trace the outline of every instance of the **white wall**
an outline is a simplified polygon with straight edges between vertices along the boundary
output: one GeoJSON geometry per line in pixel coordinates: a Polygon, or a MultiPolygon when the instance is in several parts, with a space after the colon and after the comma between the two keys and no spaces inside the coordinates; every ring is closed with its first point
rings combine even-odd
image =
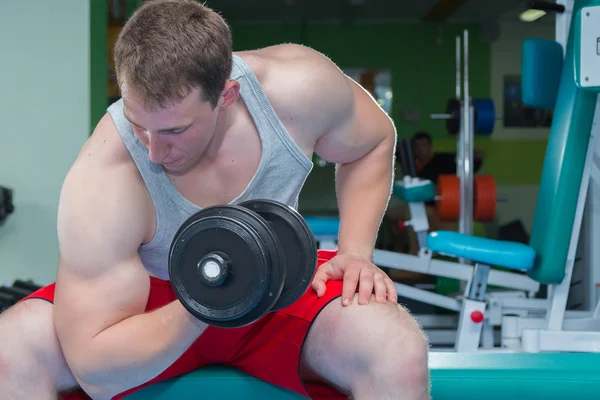
{"type": "Polygon", "coordinates": [[[0,1],[0,52],[2,60],[0,64],[0,185],[14,189],[15,211],[0,228],[0,282],[31,278],[40,284],[54,282],[58,255],[56,232],[57,203],[63,179],[83,143],[89,135],[90,117],[89,70],[89,1],[77,0],[47,1],[43,0],[0,1]]]}

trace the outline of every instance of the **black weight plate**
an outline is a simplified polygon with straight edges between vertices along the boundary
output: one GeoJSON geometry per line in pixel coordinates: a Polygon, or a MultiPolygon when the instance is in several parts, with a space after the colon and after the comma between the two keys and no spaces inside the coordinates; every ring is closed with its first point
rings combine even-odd
{"type": "Polygon", "coordinates": [[[452,116],[450,119],[446,120],[446,124],[447,132],[454,135],[458,134],[460,130],[461,112],[461,102],[457,99],[448,99],[446,106],[446,113],[452,116]]]}
{"type": "Polygon", "coordinates": [[[213,326],[232,328],[247,325],[257,320],[270,310],[281,292],[285,277],[279,252],[275,250],[280,246],[266,223],[260,216],[242,207],[228,206],[215,206],[204,209],[190,217],[179,229],[172,242],[169,260],[169,269],[171,284],[177,297],[188,311],[198,319],[213,326]],[[231,270],[222,285],[214,287],[205,284],[200,280],[197,263],[202,257],[213,252],[220,252],[227,255],[231,262],[231,270]]]}
{"type": "Polygon", "coordinates": [[[270,225],[278,237],[282,250],[285,262],[286,278],[283,290],[277,302],[273,307],[272,311],[280,310],[292,304],[302,296],[310,285],[316,271],[317,261],[317,244],[311,230],[304,218],[293,208],[281,203],[269,200],[252,200],[241,203],[240,205],[246,207],[262,216],[270,225]]]}

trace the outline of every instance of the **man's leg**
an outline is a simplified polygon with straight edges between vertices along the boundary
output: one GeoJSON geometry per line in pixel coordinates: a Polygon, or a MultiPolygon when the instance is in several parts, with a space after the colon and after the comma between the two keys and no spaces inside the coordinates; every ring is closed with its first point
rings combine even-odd
{"type": "Polygon", "coordinates": [[[301,374],[304,381],[319,381],[333,386],[350,395],[352,399],[405,400],[424,400],[430,398],[430,388],[429,371],[427,362],[428,346],[426,337],[416,321],[403,307],[389,303],[385,304],[375,303],[374,298],[369,305],[358,305],[356,295],[352,306],[342,307],[339,298],[328,304],[316,318],[306,338],[301,355],[301,374]]]}
{"type": "Polygon", "coordinates": [[[43,299],[28,299],[15,305],[0,315],[0,399],[21,400],[54,400],[58,398],[58,393],[68,391],[77,387],[77,383],[66,364],[55,333],[53,323],[53,304],[43,299]]]}

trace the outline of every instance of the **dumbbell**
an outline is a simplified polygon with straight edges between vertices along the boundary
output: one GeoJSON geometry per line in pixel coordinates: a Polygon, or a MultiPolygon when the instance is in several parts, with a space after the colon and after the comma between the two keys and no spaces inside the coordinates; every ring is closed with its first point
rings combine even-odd
{"type": "Polygon", "coordinates": [[[252,200],[236,205],[227,205],[207,207],[187,219],[177,231],[171,245],[169,257],[169,271],[171,284],[178,299],[187,310],[198,319],[210,325],[225,328],[234,328],[251,324],[270,312],[282,309],[292,304],[302,296],[308,288],[316,271],[317,257],[317,244],[308,224],[298,212],[289,206],[270,200],[252,200]]]}
{"type": "Polygon", "coordinates": [[[15,303],[20,300],[31,294],[31,292],[27,290],[18,287],[14,287],[2,286],[4,287],[0,287],[0,293],[7,294],[5,295],[11,296],[15,299],[15,303]]]}
{"type": "Polygon", "coordinates": [[[8,294],[0,292],[0,313],[6,310],[16,303],[16,301],[17,301],[13,295],[8,294]]]}
{"type": "Polygon", "coordinates": [[[13,287],[22,289],[28,291],[30,292],[28,293],[32,293],[36,291],[42,287],[38,285],[33,282],[34,281],[28,280],[27,281],[16,279],[13,283],[13,287]]]}

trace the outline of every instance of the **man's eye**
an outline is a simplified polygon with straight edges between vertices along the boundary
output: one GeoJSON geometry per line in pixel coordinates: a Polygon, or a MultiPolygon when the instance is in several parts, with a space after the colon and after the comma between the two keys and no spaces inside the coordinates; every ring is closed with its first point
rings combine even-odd
{"type": "Polygon", "coordinates": [[[176,130],[164,131],[165,134],[174,135],[181,134],[185,132],[187,128],[183,128],[183,129],[176,130]]]}

